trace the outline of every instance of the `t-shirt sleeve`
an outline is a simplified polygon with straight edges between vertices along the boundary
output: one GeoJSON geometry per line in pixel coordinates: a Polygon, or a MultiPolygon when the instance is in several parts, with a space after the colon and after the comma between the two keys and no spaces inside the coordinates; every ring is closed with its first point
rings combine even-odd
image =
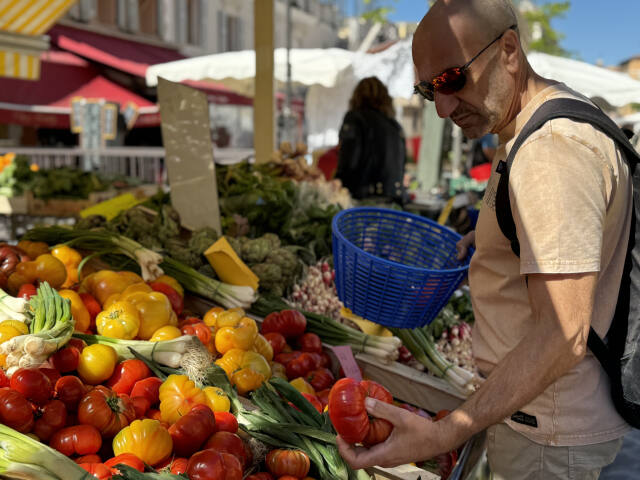
{"type": "Polygon", "coordinates": [[[548,132],[532,138],[520,149],[512,166],[510,178],[510,195],[514,219],[521,248],[520,265],[521,274],[548,273],[568,274],[600,271],[604,227],[611,180],[607,181],[605,173],[607,169],[605,159],[598,151],[577,139],[560,134],[548,132]]]}

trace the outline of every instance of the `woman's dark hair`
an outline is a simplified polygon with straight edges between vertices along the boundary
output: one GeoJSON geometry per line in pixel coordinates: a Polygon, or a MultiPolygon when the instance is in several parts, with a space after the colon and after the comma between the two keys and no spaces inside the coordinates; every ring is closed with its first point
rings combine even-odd
{"type": "Polygon", "coordinates": [[[375,76],[366,78],[360,81],[356,87],[349,102],[349,110],[356,110],[366,108],[376,109],[380,111],[391,118],[395,118],[395,112],[392,100],[385,85],[375,76]]]}

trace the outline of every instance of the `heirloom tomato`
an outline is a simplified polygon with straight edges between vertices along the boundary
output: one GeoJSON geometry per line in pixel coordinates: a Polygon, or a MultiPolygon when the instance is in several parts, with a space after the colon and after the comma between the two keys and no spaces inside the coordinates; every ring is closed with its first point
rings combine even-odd
{"type": "Polygon", "coordinates": [[[155,282],[150,282],[149,285],[153,291],[157,291],[162,293],[168,298],[175,313],[178,316],[182,314],[184,307],[184,303],[183,296],[178,293],[173,287],[166,283],[157,281],[155,282]]]}
{"type": "Polygon", "coordinates": [[[389,435],[393,427],[387,420],[374,418],[370,420],[365,407],[365,398],[370,397],[391,404],[393,399],[390,393],[383,387],[375,382],[369,381],[358,382],[350,378],[342,378],[332,388],[330,392],[328,409],[331,420],[338,434],[348,443],[362,443],[368,446],[384,441],[389,435]]]}
{"type": "Polygon", "coordinates": [[[303,397],[309,401],[314,408],[318,411],[318,413],[322,414],[323,410],[323,406],[321,402],[317,396],[313,394],[302,392],[303,397]]]}
{"type": "Polygon", "coordinates": [[[193,455],[189,460],[186,473],[190,480],[241,480],[243,475],[241,463],[235,456],[225,453],[220,453],[211,449],[205,449],[193,455]]]}
{"type": "Polygon", "coordinates": [[[263,333],[264,338],[269,342],[272,348],[274,356],[281,353],[287,344],[285,337],[281,334],[277,332],[272,332],[268,333],[263,333]]]}
{"type": "Polygon", "coordinates": [[[114,371],[117,360],[117,353],[113,348],[107,345],[94,344],[87,347],[82,351],[77,370],[80,377],[86,384],[92,385],[96,385],[110,378],[114,371]]]}
{"type": "Polygon", "coordinates": [[[67,420],[67,413],[65,405],[61,400],[52,400],[39,411],[40,416],[35,423],[34,432],[42,442],[48,442],[52,435],[57,431],[65,427],[67,420]]]}
{"type": "Polygon", "coordinates": [[[271,374],[271,369],[267,361],[261,355],[256,352],[237,349],[231,349],[215,362],[215,363],[224,370],[232,385],[236,386],[238,392],[242,395],[259,387],[262,383],[270,378],[271,374]]]}
{"type": "Polygon", "coordinates": [[[156,465],[165,460],[170,456],[173,448],[173,444],[171,436],[167,430],[156,420],[145,419],[134,421],[118,433],[113,440],[113,451],[116,456],[125,453],[131,453],[135,455],[144,462],[152,466],[156,465]]]}
{"type": "Polygon", "coordinates": [[[112,478],[112,473],[111,469],[102,463],[82,463],[78,465],[85,470],[94,477],[100,480],[107,480],[112,478]]]}
{"type": "Polygon", "coordinates": [[[87,391],[87,389],[80,379],[75,376],[63,376],[55,383],[55,397],[64,403],[67,410],[67,412],[76,412],[78,404],[87,391]]]}
{"type": "Polygon", "coordinates": [[[89,329],[91,321],[90,314],[78,293],[72,290],[61,290],[57,293],[62,297],[70,301],[71,314],[75,322],[74,330],[77,332],[84,333],[89,329]]]}
{"type": "Polygon", "coordinates": [[[265,462],[268,470],[277,477],[288,475],[301,479],[308,474],[310,467],[310,460],[306,453],[299,450],[293,450],[278,449],[268,452],[265,462]]]}
{"type": "Polygon", "coordinates": [[[149,377],[142,380],[138,380],[134,385],[129,396],[134,397],[142,396],[148,399],[152,407],[158,404],[159,400],[159,389],[163,382],[158,377],[149,377]]]}
{"type": "Polygon", "coordinates": [[[25,433],[30,432],[34,425],[34,421],[33,410],[30,404],[23,394],[10,388],[0,388],[0,423],[1,423],[21,433],[25,433]]]}
{"type": "Polygon", "coordinates": [[[263,334],[274,332],[281,333],[286,339],[295,338],[303,334],[306,328],[306,319],[303,314],[295,310],[284,310],[280,312],[274,312],[268,315],[263,321],[261,330],[263,334]]]}
{"type": "Polygon", "coordinates": [[[77,369],[79,362],[80,352],[76,347],[66,346],[58,351],[51,357],[52,365],[61,373],[67,373],[77,369]]]}
{"type": "Polygon", "coordinates": [[[210,390],[206,392],[196,386],[194,382],[184,375],[179,375],[171,374],[159,388],[160,409],[163,421],[173,425],[179,418],[185,415],[196,405],[200,404],[209,406],[212,410],[216,409],[215,402],[217,399],[217,392],[210,390]]]}
{"type": "Polygon", "coordinates": [[[306,380],[309,382],[316,392],[330,388],[335,382],[335,379],[331,371],[326,368],[320,368],[310,372],[307,376],[306,380]]]}
{"type": "Polygon", "coordinates": [[[129,397],[123,394],[119,395],[112,391],[106,387],[99,385],[94,388],[83,397],[78,406],[78,421],[82,424],[93,425],[106,437],[113,437],[123,428],[130,424],[136,417],[135,409],[129,397]]]}
{"type": "Polygon", "coordinates": [[[96,327],[98,334],[109,337],[118,339],[131,340],[137,336],[141,325],[141,319],[137,308],[130,302],[124,300],[111,303],[106,309],[98,314],[96,318],[96,327]]]}
{"type": "Polygon", "coordinates": [[[97,428],[91,425],[76,425],[61,429],[54,434],[50,442],[51,447],[67,456],[95,454],[99,451],[102,445],[102,438],[97,428]]]}
{"type": "Polygon", "coordinates": [[[38,405],[43,405],[47,403],[52,396],[53,392],[53,387],[49,378],[45,373],[35,368],[20,368],[13,373],[10,380],[10,385],[12,389],[23,394],[29,400],[38,405]]]}
{"type": "Polygon", "coordinates": [[[322,344],[321,340],[319,336],[313,333],[305,333],[298,338],[298,345],[300,349],[304,352],[320,353],[323,351],[322,344]]]}
{"type": "Polygon", "coordinates": [[[150,402],[147,398],[142,396],[136,397],[130,397],[134,407],[136,419],[140,419],[144,417],[147,412],[150,408],[150,402]]]}
{"type": "Polygon", "coordinates": [[[113,374],[106,383],[107,386],[117,393],[121,393],[130,394],[136,382],[142,380],[151,376],[151,371],[143,361],[136,359],[130,359],[121,362],[117,365],[113,374]]]}
{"type": "Polygon", "coordinates": [[[114,457],[108,460],[104,463],[107,467],[112,468],[119,464],[123,464],[135,469],[140,472],[144,472],[145,467],[143,461],[135,455],[130,453],[125,453],[114,457]]]}
{"type": "Polygon", "coordinates": [[[216,423],[216,432],[224,431],[232,433],[236,433],[238,430],[238,422],[236,418],[232,413],[228,412],[214,412],[215,419],[216,423]]]}
{"type": "Polygon", "coordinates": [[[240,437],[234,433],[219,431],[212,435],[206,442],[203,448],[206,449],[212,449],[216,451],[228,453],[237,457],[243,468],[246,468],[251,459],[249,451],[240,437]]]}
{"type": "Polygon", "coordinates": [[[168,430],[172,437],[174,448],[174,453],[179,456],[188,457],[200,449],[202,445],[215,431],[215,417],[213,412],[207,405],[196,405],[185,415],[179,418],[168,430]]]}

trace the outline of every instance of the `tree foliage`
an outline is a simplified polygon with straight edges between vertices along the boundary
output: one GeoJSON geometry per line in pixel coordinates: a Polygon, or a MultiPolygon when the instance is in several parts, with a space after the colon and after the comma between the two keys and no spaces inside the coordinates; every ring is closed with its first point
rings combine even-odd
{"type": "Polygon", "coordinates": [[[564,34],[554,29],[551,24],[554,19],[564,17],[571,7],[571,1],[565,1],[548,3],[538,6],[535,10],[524,12],[524,16],[530,27],[533,31],[540,28],[540,34],[539,38],[534,38],[529,45],[530,51],[537,51],[558,56],[570,57],[574,55],[565,49],[560,45],[565,36],[564,34]]]}
{"type": "MultiPolygon", "coordinates": [[[[363,4],[366,6],[373,6],[373,8],[369,8],[362,14],[362,18],[367,21],[375,23],[387,23],[389,19],[389,15],[394,12],[394,8],[390,6],[377,6],[378,2],[371,0],[363,0],[363,4]]],[[[386,0],[394,3],[398,0],[386,0]]]]}

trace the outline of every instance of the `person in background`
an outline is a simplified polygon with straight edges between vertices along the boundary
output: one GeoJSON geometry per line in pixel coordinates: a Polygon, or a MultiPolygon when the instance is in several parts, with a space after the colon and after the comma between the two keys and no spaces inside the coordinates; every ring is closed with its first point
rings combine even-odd
{"type": "Polygon", "coordinates": [[[364,199],[373,197],[389,199],[403,204],[405,193],[403,185],[406,150],[404,134],[401,125],[396,121],[392,100],[385,85],[376,77],[362,79],[355,89],[349,103],[349,110],[345,116],[339,135],[340,142],[338,164],[335,177],[339,178],[355,199],[364,199]]]}

